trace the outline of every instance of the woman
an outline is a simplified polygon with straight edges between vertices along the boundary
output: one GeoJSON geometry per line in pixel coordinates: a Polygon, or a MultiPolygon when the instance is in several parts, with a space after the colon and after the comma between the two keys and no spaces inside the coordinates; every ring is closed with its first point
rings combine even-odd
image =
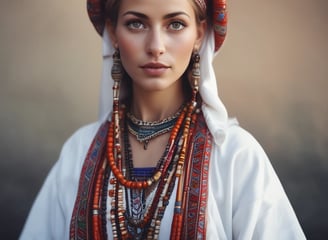
{"type": "Polygon", "coordinates": [[[226,23],[225,1],[185,0],[88,0],[88,10],[91,20],[104,40],[104,67],[101,97],[100,121],[79,130],[65,143],[59,160],[50,173],[32,209],[20,239],[144,239],[305,239],[300,226],[281,185],[263,150],[253,137],[228,118],[224,107],[217,95],[215,77],[211,63],[215,52],[219,49],[225,37],[226,23]]]}

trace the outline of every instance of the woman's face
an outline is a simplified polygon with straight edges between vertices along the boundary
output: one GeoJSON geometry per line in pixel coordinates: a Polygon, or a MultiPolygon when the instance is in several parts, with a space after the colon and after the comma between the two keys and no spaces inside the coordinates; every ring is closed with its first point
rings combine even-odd
{"type": "Polygon", "coordinates": [[[134,88],[146,91],[161,91],[175,85],[185,71],[189,63],[191,55],[194,49],[198,49],[205,30],[205,24],[196,24],[196,19],[194,10],[189,0],[122,0],[118,16],[117,24],[113,29],[109,26],[114,46],[119,48],[122,63],[126,71],[132,79],[134,88]]]}

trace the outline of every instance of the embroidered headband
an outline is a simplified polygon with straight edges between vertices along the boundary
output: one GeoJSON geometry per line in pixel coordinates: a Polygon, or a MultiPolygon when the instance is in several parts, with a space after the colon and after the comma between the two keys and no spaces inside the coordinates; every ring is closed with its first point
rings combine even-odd
{"type": "MultiPolygon", "coordinates": [[[[227,19],[226,0],[194,0],[200,7],[202,9],[206,11],[206,9],[211,9],[212,27],[213,27],[215,42],[215,53],[220,48],[223,43],[226,36],[227,28],[227,19]]],[[[89,17],[97,32],[102,36],[104,30],[106,18],[105,14],[105,10],[106,0],[87,0],[87,9],[89,17]]]]}

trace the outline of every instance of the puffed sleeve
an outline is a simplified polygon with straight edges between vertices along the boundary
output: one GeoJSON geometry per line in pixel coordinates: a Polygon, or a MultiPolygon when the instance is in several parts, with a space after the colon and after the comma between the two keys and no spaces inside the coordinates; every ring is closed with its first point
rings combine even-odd
{"type": "Polygon", "coordinates": [[[227,131],[227,135],[224,143],[220,146],[215,145],[211,154],[208,208],[208,239],[247,240],[303,240],[305,237],[297,218],[284,190],[266,154],[258,142],[249,133],[238,126],[232,126],[227,131]]]}
{"type": "Polygon", "coordinates": [[[65,219],[64,212],[59,200],[58,195],[58,188],[56,180],[56,176],[58,173],[58,161],[53,167],[46,179],[34,203],[30,212],[23,230],[20,237],[21,240],[54,239],[65,239],[64,234],[65,223],[65,219]]]}
{"type": "Polygon", "coordinates": [[[84,127],[75,132],[66,142],[62,149],[59,159],[52,168],[47,177],[31,209],[20,237],[20,240],[41,240],[50,239],[61,240],[69,238],[69,233],[70,221],[73,209],[79,182],[80,174],[83,163],[91,142],[100,124],[95,123],[84,127]]]}
{"type": "Polygon", "coordinates": [[[252,136],[243,131],[243,136],[240,145],[233,158],[231,168],[233,179],[232,188],[232,225],[233,239],[277,239],[281,240],[306,239],[294,212],[285,192],[267,156],[260,145],[252,136]]]}

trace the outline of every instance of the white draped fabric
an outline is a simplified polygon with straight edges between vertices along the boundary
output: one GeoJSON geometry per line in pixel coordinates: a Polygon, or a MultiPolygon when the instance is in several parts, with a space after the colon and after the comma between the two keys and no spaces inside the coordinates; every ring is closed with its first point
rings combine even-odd
{"type": "MultiPolygon", "coordinates": [[[[212,151],[209,178],[209,191],[207,211],[208,215],[207,239],[220,240],[236,239],[245,240],[251,239],[268,240],[296,240],[306,239],[292,208],[280,183],[266,155],[261,147],[253,137],[239,126],[234,125],[227,128],[225,140],[221,146],[214,145],[212,151]]],[[[45,182],[33,206],[21,236],[20,240],[45,239],[56,239],[61,240],[69,238],[69,226],[77,192],[80,174],[84,159],[91,142],[101,123],[94,123],[79,130],[66,142],[62,150],[59,160],[52,169],[45,182]]],[[[161,225],[160,239],[169,239],[175,194],[172,194],[170,202],[161,225]]],[[[110,239],[112,239],[110,222],[109,220],[107,226],[110,239]]]]}
{"type": "MultiPolygon", "coordinates": [[[[234,239],[246,240],[250,239],[281,240],[306,239],[278,178],[262,148],[252,136],[236,124],[229,124],[226,110],[217,94],[216,80],[212,65],[214,54],[214,46],[213,33],[209,32],[206,36],[200,52],[201,58],[201,79],[199,91],[203,100],[202,108],[207,125],[216,143],[212,148],[209,178],[209,190],[207,210],[208,215],[207,230],[207,239],[219,240],[234,239]]],[[[112,59],[113,48],[105,31],[103,50],[103,73],[101,87],[99,122],[80,128],[65,144],[58,161],[54,166],[48,176],[32,208],[20,238],[21,240],[44,239],[56,239],[61,240],[69,238],[70,221],[77,192],[81,169],[88,149],[101,123],[107,119],[111,111],[112,105],[112,80],[110,74],[112,59]]],[[[169,205],[166,210],[161,226],[160,239],[168,239],[172,220],[175,192],[173,192],[169,205]]],[[[112,240],[110,221],[107,220],[108,238],[112,240]]],[[[122,97],[125,90],[121,89],[122,97]]]]}

